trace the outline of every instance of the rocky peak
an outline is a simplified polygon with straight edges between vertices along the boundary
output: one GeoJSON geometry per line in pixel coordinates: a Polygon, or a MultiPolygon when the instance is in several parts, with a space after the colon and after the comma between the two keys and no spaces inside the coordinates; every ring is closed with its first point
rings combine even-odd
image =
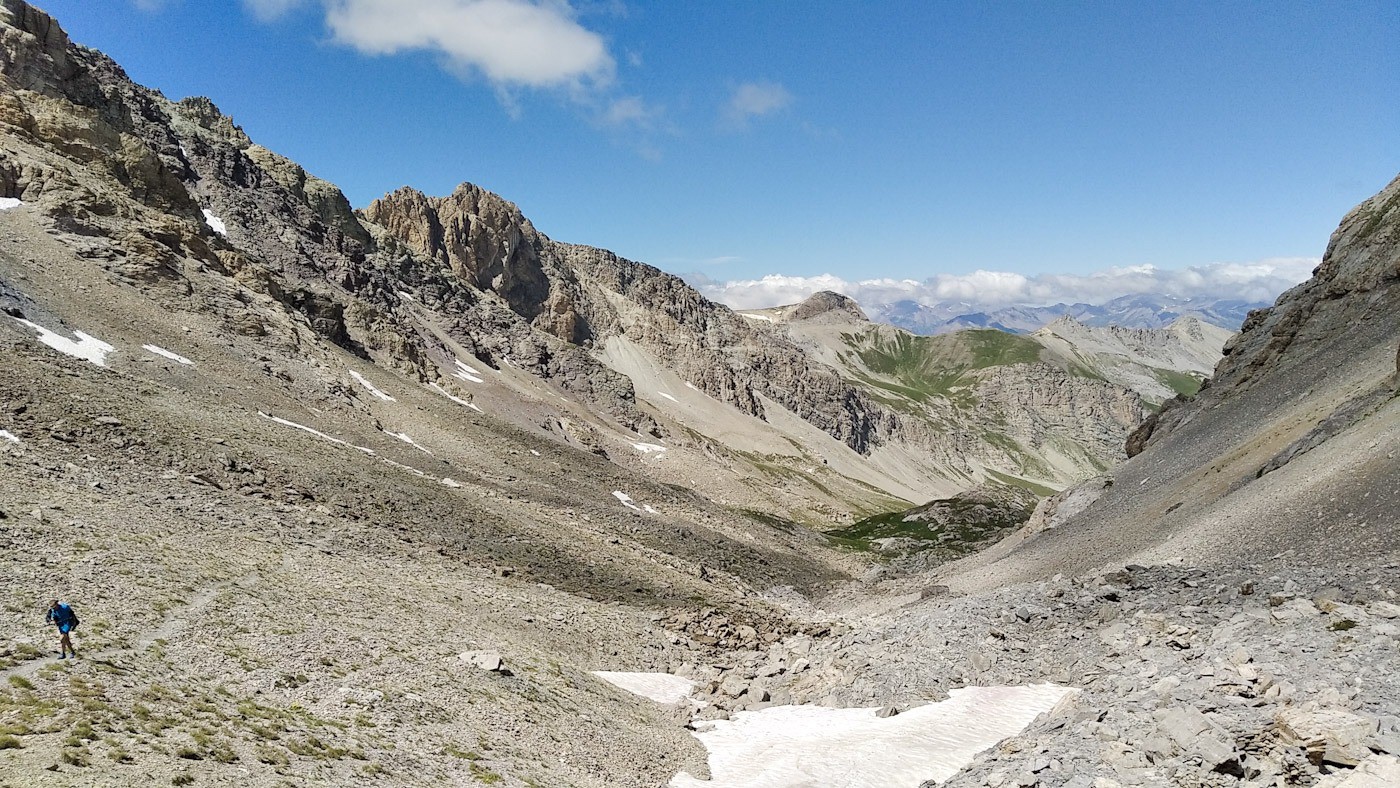
{"type": "Polygon", "coordinates": [[[1194,316],[1186,315],[1172,322],[1167,328],[1169,332],[1185,339],[1195,341],[1201,341],[1205,339],[1205,331],[1201,321],[1194,316]]]}
{"type": "Polygon", "coordinates": [[[788,322],[805,321],[820,319],[824,322],[868,322],[868,317],[854,300],[844,295],[830,291],[819,291],[790,309],[786,317],[788,322]]]}
{"type": "Polygon", "coordinates": [[[364,218],[380,226],[413,251],[444,266],[476,288],[495,292],[505,299],[514,311],[527,318],[535,318],[550,297],[550,284],[543,271],[540,252],[544,240],[514,204],[476,185],[464,183],[446,197],[430,197],[412,188],[404,187],[371,203],[363,212],[364,218]]]}
{"type": "Polygon", "coordinates": [[[242,149],[249,147],[253,143],[238,125],[229,117],[223,114],[210,98],[195,95],[179,101],[176,106],[180,115],[201,128],[242,149]]]}
{"type": "Polygon", "coordinates": [[[54,18],[20,0],[0,0],[0,70],[10,77],[18,88],[48,93],[58,92],[61,84],[75,75],[79,69],[69,58],[69,38],[54,18]]]}
{"type": "Polygon", "coordinates": [[[1070,315],[1062,315],[1035,332],[1036,335],[1050,334],[1079,333],[1088,327],[1086,325],[1070,315]]]}

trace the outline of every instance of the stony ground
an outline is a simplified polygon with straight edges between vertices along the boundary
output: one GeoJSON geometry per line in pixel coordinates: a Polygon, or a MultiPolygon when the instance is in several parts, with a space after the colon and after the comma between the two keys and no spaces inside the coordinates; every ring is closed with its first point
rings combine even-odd
{"type": "MultiPolygon", "coordinates": [[[[1101,575],[1009,587],[990,593],[954,598],[936,586],[909,595],[910,583],[891,589],[887,610],[833,625],[823,638],[793,637],[767,650],[732,653],[717,661],[693,660],[679,669],[702,680],[700,696],[714,705],[697,713],[700,720],[786,702],[903,708],[943,699],[952,687],[1050,682],[1081,689],[1073,705],[983,755],[948,786],[1136,786],[1313,785],[1329,775],[1344,777],[1367,758],[1400,767],[1400,625],[1400,559],[1329,569],[1297,564],[1284,554],[1266,564],[1214,570],[1176,566],[1130,568],[1101,575]]],[[[832,601],[848,607],[863,594],[849,592],[832,601]]]]}

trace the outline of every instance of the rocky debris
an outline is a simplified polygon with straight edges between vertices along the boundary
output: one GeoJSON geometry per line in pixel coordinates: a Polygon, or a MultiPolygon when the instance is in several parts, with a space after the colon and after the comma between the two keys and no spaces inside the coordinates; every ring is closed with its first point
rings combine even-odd
{"type": "Polygon", "coordinates": [[[1400,564],[1326,569],[1280,562],[1221,570],[1133,565],[1097,576],[1053,579],[971,596],[936,597],[816,637],[793,635],[756,649],[747,641],[737,650],[682,643],[671,652],[686,660],[676,671],[697,681],[692,724],[783,703],[879,708],[886,714],[939,699],[956,686],[1053,683],[1082,689],[1073,701],[982,756],[947,786],[1175,785],[1210,786],[1310,785],[1328,775],[1338,777],[1400,747],[1400,673],[1400,625],[1395,624],[1400,564]]]}

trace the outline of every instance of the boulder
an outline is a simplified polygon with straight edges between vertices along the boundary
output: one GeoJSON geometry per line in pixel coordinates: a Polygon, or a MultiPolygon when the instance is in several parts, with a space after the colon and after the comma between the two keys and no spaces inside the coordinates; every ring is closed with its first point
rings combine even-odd
{"type": "Polygon", "coordinates": [[[467,651],[458,655],[460,660],[481,670],[495,672],[504,672],[504,663],[500,654],[493,651],[467,651]]]}
{"type": "Polygon", "coordinates": [[[1366,743],[1376,731],[1377,727],[1374,721],[1343,710],[1310,707],[1306,705],[1298,707],[1286,707],[1278,712],[1275,721],[1280,738],[1286,743],[1307,748],[1309,759],[1316,764],[1325,763],[1346,766],[1356,766],[1371,753],[1366,743]]]}

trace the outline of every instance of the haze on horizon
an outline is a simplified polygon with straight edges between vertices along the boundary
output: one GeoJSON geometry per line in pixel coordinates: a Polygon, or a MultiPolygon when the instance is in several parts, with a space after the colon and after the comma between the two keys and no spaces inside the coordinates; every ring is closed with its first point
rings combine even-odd
{"type": "Polygon", "coordinates": [[[1140,292],[1267,299],[1308,275],[1336,221],[1400,170],[1400,48],[1400,7],[1388,3],[1304,4],[1075,3],[1050,6],[899,3],[856,9],[838,2],[813,2],[800,14],[777,4],[726,2],[659,7],[613,0],[247,0],[217,4],[186,0],[40,0],[80,42],[111,54],[138,80],[173,96],[208,95],[256,139],[342,187],[357,207],[403,184],[440,195],[469,180],[515,201],[542,231],[557,239],[600,246],[688,277],[713,297],[741,307],[769,306],[824,288],[861,298],[963,299],[983,304],[1090,301],[1140,292]]]}

